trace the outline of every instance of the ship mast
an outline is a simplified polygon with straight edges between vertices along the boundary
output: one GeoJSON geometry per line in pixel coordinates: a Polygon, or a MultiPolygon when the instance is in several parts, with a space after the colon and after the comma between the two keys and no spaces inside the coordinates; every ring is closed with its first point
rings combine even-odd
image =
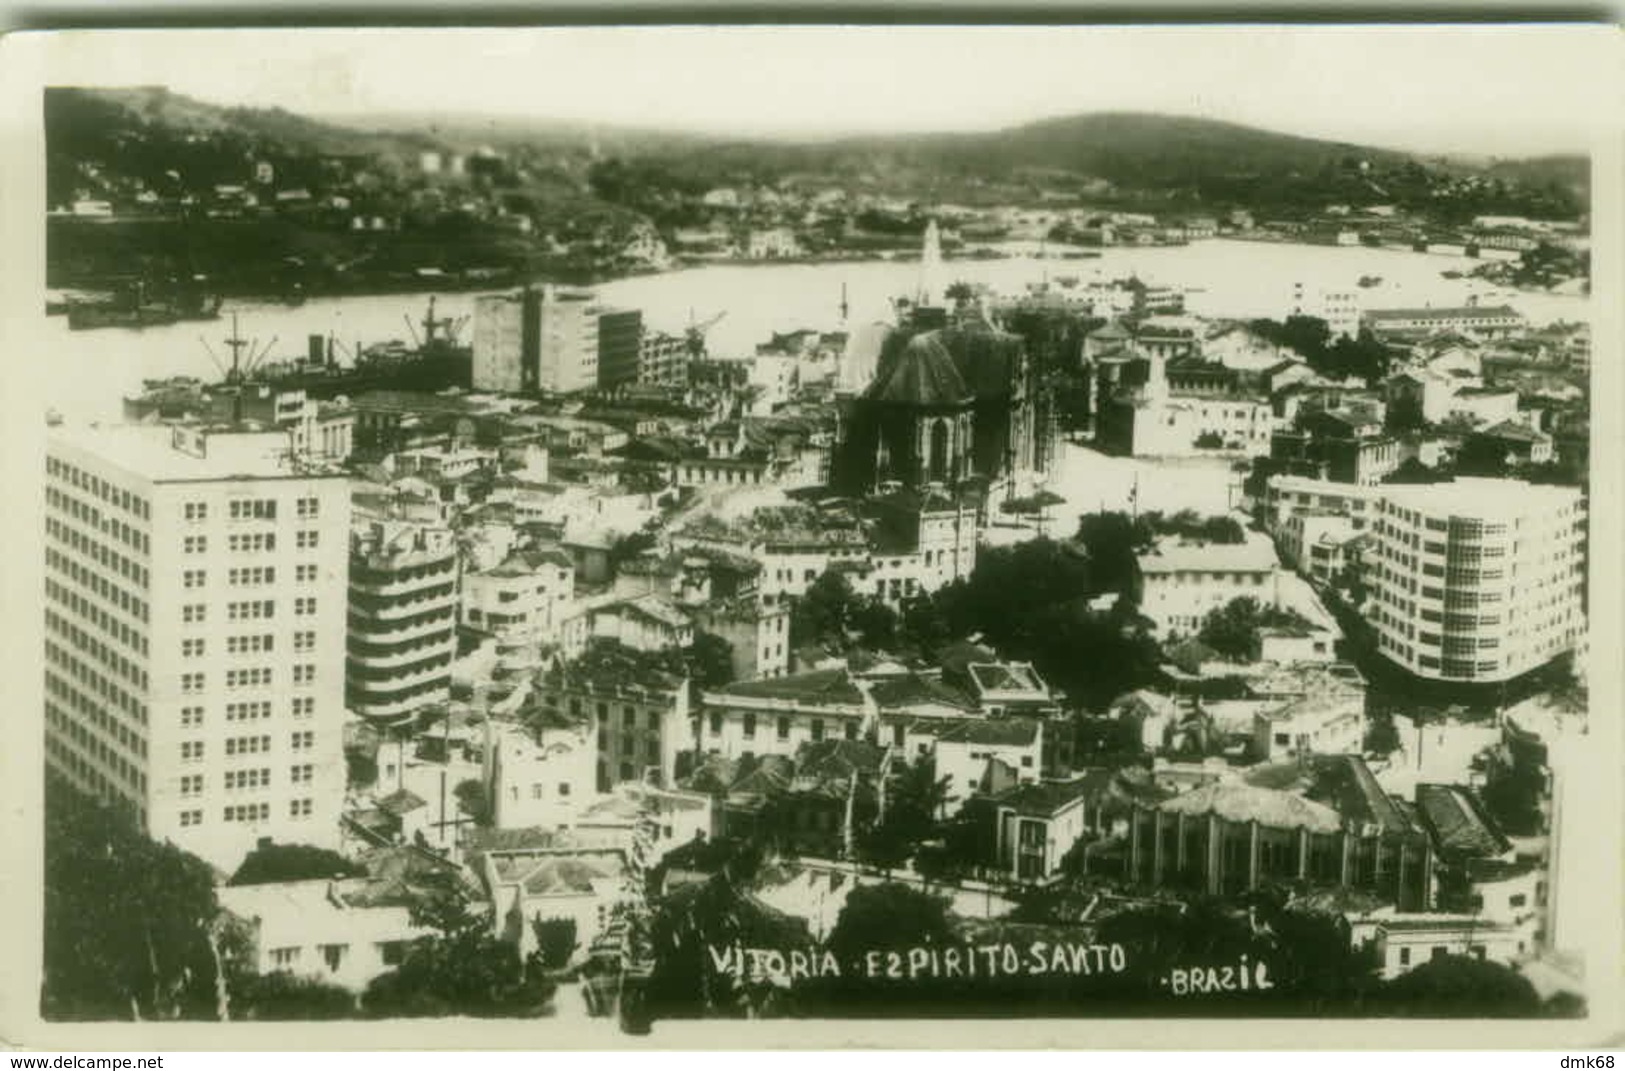
{"type": "Polygon", "coordinates": [[[432,344],[434,340],[434,335],[438,322],[435,318],[435,297],[431,295],[422,325],[424,329],[422,344],[423,349],[427,350],[432,344]]]}
{"type": "Polygon", "coordinates": [[[232,335],[223,342],[232,352],[228,382],[236,384],[241,383],[242,373],[240,357],[242,349],[250,345],[249,341],[240,336],[237,313],[234,313],[232,319],[232,335]]]}

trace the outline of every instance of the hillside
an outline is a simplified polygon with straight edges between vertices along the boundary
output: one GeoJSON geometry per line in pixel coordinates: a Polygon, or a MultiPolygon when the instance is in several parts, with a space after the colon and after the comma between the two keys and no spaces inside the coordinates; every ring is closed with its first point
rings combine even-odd
{"type": "Polygon", "coordinates": [[[1561,186],[1589,200],[1591,180],[1591,163],[1587,157],[1580,155],[1554,155],[1524,159],[1495,161],[1486,168],[1486,173],[1493,177],[1517,182],[1561,186]]]}
{"type": "Polygon", "coordinates": [[[145,127],[163,127],[186,133],[232,133],[269,142],[290,150],[337,154],[364,153],[403,153],[436,146],[432,139],[417,131],[374,131],[365,126],[337,125],[313,119],[278,108],[223,107],[172,92],[163,86],[108,88],[55,88],[46,90],[47,117],[56,109],[58,117],[87,119],[97,115],[108,121],[133,121],[145,127]]]}
{"type": "Polygon", "coordinates": [[[1101,113],[1045,120],[987,134],[950,135],[925,138],[865,140],[853,146],[861,151],[900,153],[914,160],[957,170],[988,173],[1026,168],[1044,168],[1091,175],[1119,184],[1184,185],[1221,175],[1314,173],[1345,158],[1397,162],[1402,154],[1339,143],[1296,137],[1213,120],[1138,113],[1101,113]]]}

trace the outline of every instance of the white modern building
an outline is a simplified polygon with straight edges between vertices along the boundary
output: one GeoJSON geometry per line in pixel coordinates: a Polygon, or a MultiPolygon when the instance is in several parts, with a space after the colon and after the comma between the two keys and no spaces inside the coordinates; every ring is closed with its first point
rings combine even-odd
{"type": "Polygon", "coordinates": [[[566,290],[550,286],[528,288],[512,293],[479,297],[474,304],[473,381],[474,389],[507,392],[545,391],[563,393],[594,388],[598,381],[599,319],[595,296],[589,291],[566,290]]]}
{"type": "Polygon", "coordinates": [[[343,478],[305,470],[291,459],[288,434],[238,426],[53,427],[46,459],[46,754],[48,768],[91,796],[128,805],[149,835],[176,843],[222,869],[233,869],[262,837],[336,848],[345,781],[342,745],[349,491],[343,478]]]}
{"type": "Polygon", "coordinates": [[[1580,644],[1586,628],[1583,609],[1585,503],[1581,490],[1512,480],[1458,479],[1452,483],[1386,487],[1377,508],[1367,574],[1373,597],[1368,610],[1383,655],[1419,676],[1458,681],[1503,681],[1535,668],[1580,644]]]}

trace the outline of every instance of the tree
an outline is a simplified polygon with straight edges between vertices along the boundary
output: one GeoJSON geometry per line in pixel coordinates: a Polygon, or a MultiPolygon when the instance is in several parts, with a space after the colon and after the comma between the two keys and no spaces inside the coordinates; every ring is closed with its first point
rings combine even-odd
{"type": "Polygon", "coordinates": [[[952,943],[955,939],[945,900],[903,884],[888,882],[854,888],[848,896],[827,941],[827,946],[842,963],[858,960],[869,950],[952,943]]]}
{"type": "Polygon", "coordinates": [[[939,599],[929,592],[904,601],[899,619],[899,635],[902,642],[911,645],[930,656],[957,637],[939,599]]]}
{"type": "Polygon", "coordinates": [[[859,600],[852,609],[850,616],[851,627],[856,630],[860,643],[868,650],[893,650],[897,646],[899,621],[898,614],[878,598],[871,596],[859,600]]]}
{"type": "Polygon", "coordinates": [[[309,845],[269,843],[258,847],[249,853],[230,880],[229,885],[238,886],[360,876],[366,873],[365,869],[334,851],[309,845]]]}
{"type": "Polygon", "coordinates": [[[492,933],[491,920],[472,911],[457,891],[450,890],[412,905],[413,924],[433,929],[434,933],[413,943],[400,966],[372,980],[363,996],[363,1008],[372,1017],[431,1017],[455,1015],[478,1017],[533,1017],[544,1013],[556,987],[545,978],[539,958],[521,959],[515,940],[505,940],[492,933]]]}
{"type": "Polygon", "coordinates": [[[576,923],[573,918],[560,918],[535,921],[534,926],[538,956],[543,966],[548,969],[558,969],[567,965],[579,944],[576,923]]]}
{"type": "Polygon", "coordinates": [[[733,666],[733,645],[721,636],[702,630],[696,630],[693,641],[684,651],[692,687],[704,690],[716,689],[732,683],[735,678],[733,666]]]}
{"type": "Polygon", "coordinates": [[[1233,661],[1249,661],[1258,659],[1261,647],[1261,629],[1272,625],[1283,624],[1301,625],[1306,623],[1295,613],[1261,605],[1253,598],[1244,596],[1235,599],[1208,614],[1203,620],[1197,639],[1222,656],[1233,661]]]}
{"type": "Polygon", "coordinates": [[[285,971],[265,975],[244,975],[233,980],[231,987],[231,1016],[236,1021],[305,1021],[346,1019],[355,1017],[358,1003],[355,995],[341,987],[312,978],[297,977],[285,971]]]}
{"type": "Polygon", "coordinates": [[[1087,552],[1089,587],[1092,592],[1126,591],[1131,587],[1137,567],[1136,554],[1148,547],[1152,540],[1151,528],[1143,520],[1138,523],[1122,512],[1101,512],[1081,516],[1077,538],[1087,552]]]}
{"type": "Polygon", "coordinates": [[[948,795],[948,778],[936,778],[934,761],[927,758],[905,766],[885,789],[885,811],[878,822],[859,839],[859,854],[864,861],[888,869],[898,866],[908,859],[920,843],[934,835],[948,795]]]}
{"type": "Polygon", "coordinates": [[[211,928],[220,914],[212,872],[206,863],[169,843],[157,843],[139,832],[131,814],[99,804],[54,778],[47,783],[44,886],[45,913],[42,1015],[54,1020],[216,1018],[220,1015],[219,962],[211,928]]]}
{"type": "Polygon", "coordinates": [[[857,599],[845,574],[835,570],[827,570],[813,581],[805,593],[792,607],[791,628],[792,641],[798,645],[834,640],[844,644],[857,599]]]}
{"type": "Polygon", "coordinates": [[[1384,1014],[1424,1018],[1511,1018],[1538,1015],[1541,1010],[1540,999],[1529,981],[1513,969],[1501,964],[1469,957],[1446,955],[1433,958],[1385,984],[1377,994],[1377,1001],[1384,1014]]]}
{"type": "Polygon", "coordinates": [[[1367,751],[1381,755],[1388,755],[1402,747],[1398,731],[1390,715],[1383,713],[1372,717],[1364,744],[1367,751]]]}
{"type": "Polygon", "coordinates": [[[743,883],[746,876],[729,865],[703,883],[684,886],[662,899],[649,928],[655,963],[647,990],[647,1013],[653,1018],[754,1017],[782,1010],[790,995],[772,985],[739,978],[733,972],[719,969],[711,954],[713,949],[760,947],[782,949],[806,947],[809,942],[804,921],[773,912],[746,895],[743,883]]]}
{"type": "Polygon", "coordinates": [[[471,778],[458,783],[454,788],[453,793],[462,811],[472,817],[476,824],[488,827],[495,819],[488,791],[483,781],[471,778]]]}
{"type": "Polygon", "coordinates": [[[1384,484],[1404,485],[1427,484],[1448,481],[1449,477],[1412,456],[1402,462],[1397,468],[1382,479],[1384,484]]]}

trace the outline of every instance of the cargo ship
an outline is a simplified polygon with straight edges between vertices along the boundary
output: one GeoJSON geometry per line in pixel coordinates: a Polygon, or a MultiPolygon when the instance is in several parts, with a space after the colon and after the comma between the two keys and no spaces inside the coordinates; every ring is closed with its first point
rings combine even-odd
{"type": "Polygon", "coordinates": [[[214,320],[220,316],[223,299],[208,290],[206,276],[196,275],[183,282],[171,279],[163,300],[153,300],[146,280],[139,280],[115,291],[105,300],[68,299],[64,304],[69,327],[74,330],[105,328],[140,328],[172,325],[180,322],[214,320]]]}
{"type": "Polygon", "coordinates": [[[127,420],[174,419],[185,413],[204,410],[212,397],[247,396],[263,399],[297,394],[314,401],[326,401],[374,390],[429,392],[472,386],[472,349],[458,342],[458,334],[468,318],[437,317],[432,297],[418,333],[409,319],[415,346],[399,341],[349,348],[332,336],[308,335],[306,354],[296,358],[267,359],[277,340],[263,346],[242,337],[234,315],[231,336],[223,341],[231,356],[223,360],[204,342],[221,375],[213,385],[190,377],[146,382],[142,393],[123,400],[127,420]]]}

